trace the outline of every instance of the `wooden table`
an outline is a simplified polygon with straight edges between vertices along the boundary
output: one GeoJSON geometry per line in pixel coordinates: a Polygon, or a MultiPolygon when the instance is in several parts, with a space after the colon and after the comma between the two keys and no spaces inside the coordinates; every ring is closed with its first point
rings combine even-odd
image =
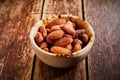
{"type": "Polygon", "coordinates": [[[44,0],[0,0],[0,80],[120,80],[120,0],[44,0]],[[94,27],[95,33],[96,36],[94,45],[91,52],[87,58],[76,66],[71,68],[65,69],[58,69],[51,67],[50,67],[43,63],[35,56],[35,52],[34,51],[30,45],[29,37],[29,33],[32,26],[39,20],[45,17],[55,14],[67,14],[65,13],[75,15],[82,17],[85,20],[89,21],[92,26],[94,27]]]}

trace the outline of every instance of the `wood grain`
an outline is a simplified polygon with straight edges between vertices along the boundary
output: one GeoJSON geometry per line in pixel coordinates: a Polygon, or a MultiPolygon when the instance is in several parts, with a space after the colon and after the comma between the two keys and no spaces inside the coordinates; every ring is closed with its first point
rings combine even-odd
{"type": "Polygon", "coordinates": [[[95,43],[91,54],[89,55],[88,60],[89,79],[90,80],[120,80],[120,0],[88,0],[84,0],[85,14],[85,19],[89,21],[93,26],[95,30],[96,36],[95,43]]]}
{"type": "Polygon", "coordinates": [[[29,80],[31,75],[32,64],[33,62],[34,52],[31,47],[30,45],[29,38],[29,32],[34,23],[40,18],[40,13],[41,9],[40,0],[0,0],[0,80],[29,80]],[[34,15],[36,14],[34,13],[39,13],[39,16],[38,14],[34,15]]]}
{"type": "MultiPolygon", "coordinates": [[[[34,73],[33,80],[86,80],[86,74],[85,65],[85,61],[83,61],[76,66],[71,68],[65,69],[58,69],[51,67],[50,67],[43,63],[36,57],[36,60],[34,73]]],[[[44,18],[50,16],[54,14],[71,14],[76,15],[82,17],[82,8],[81,1],[79,0],[63,0],[65,1],[61,0],[45,0],[44,5],[43,14],[42,18],[44,18]]]]}

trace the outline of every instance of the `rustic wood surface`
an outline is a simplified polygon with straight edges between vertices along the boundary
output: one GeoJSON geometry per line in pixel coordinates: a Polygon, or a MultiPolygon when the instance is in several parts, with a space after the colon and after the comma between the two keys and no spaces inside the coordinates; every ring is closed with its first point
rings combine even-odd
{"type": "Polygon", "coordinates": [[[0,0],[0,80],[120,80],[120,48],[120,26],[120,0],[0,0]],[[29,38],[29,32],[34,23],[38,21],[38,20],[52,15],[54,14],[71,14],[79,16],[83,18],[89,22],[93,27],[95,31],[95,35],[96,35],[95,41],[91,54],[89,54],[88,58],[80,63],[76,66],[71,68],[65,69],[58,69],[48,66],[40,61],[36,56],[34,58],[34,51],[30,45],[29,38]]]}
{"type": "MultiPolygon", "coordinates": [[[[34,73],[33,80],[86,80],[86,74],[85,61],[83,61],[76,66],[68,69],[59,69],[53,68],[48,66],[43,63],[36,57],[35,67],[34,70],[35,68],[34,73]]],[[[45,0],[43,8],[43,13],[42,18],[44,18],[50,16],[54,14],[71,14],[76,15],[82,17],[82,8],[81,1],[79,0],[59,0],[61,1],[55,0],[45,0]]]]}
{"type": "Polygon", "coordinates": [[[88,60],[88,66],[89,80],[120,80],[120,0],[84,0],[85,18],[87,20],[92,24],[95,30],[96,36],[95,43],[91,54],[89,55],[88,60]]]}
{"type": "Polygon", "coordinates": [[[28,34],[29,36],[29,32],[33,24],[40,18],[40,14],[39,15],[35,13],[39,13],[41,12],[40,6],[41,8],[40,2],[42,1],[38,0],[0,0],[0,80],[30,80],[32,67],[34,55],[34,52],[31,47],[30,44],[28,34]],[[37,15],[34,15],[35,14],[37,15]]]}

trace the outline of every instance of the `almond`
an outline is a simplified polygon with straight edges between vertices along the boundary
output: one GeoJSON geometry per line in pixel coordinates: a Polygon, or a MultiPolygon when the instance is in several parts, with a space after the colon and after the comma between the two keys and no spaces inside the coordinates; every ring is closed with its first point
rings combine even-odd
{"type": "Polygon", "coordinates": [[[52,43],[52,40],[58,39],[63,37],[64,33],[64,31],[60,30],[55,30],[57,31],[53,31],[47,35],[46,40],[50,43],[52,43]]]}
{"type": "Polygon", "coordinates": [[[68,37],[72,38],[72,36],[68,34],[64,34],[64,37],[68,37]]]}
{"type": "Polygon", "coordinates": [[[82,36],[82,40],[84,43],[88,43],[89,39],[88,35],[87,34],[83,34],[82,36]]]}
{"type": "Polygon", "coordinates": [[[80,39],[77,38],[73,40],[73,44],[80,43],[81,46],[83,43],[80,39]]]}
{"type": "Polygon", "coordinates": [[[60,25],[55,25],[57,26],[52,26],[51,29],[51,31],[59,30],[62,29],[58,26],[60,25]]]}
{"type": "Polygon", "coordinates": [[[80,30],[76,30],[75,37],[78,37],[85,33],[87,31],[84,29],[78,29],[80,30]]]}
{"type": "Polygon", "coordinates": [[[37,32],[37,33],[34,39],[35,39],[36,42],[39,46],[43,40],[42,34],[39,32],[37,32]]]}
{"type": "Polygon", "coordinates": [[[70,21],[69,20],[66,24],[61,27],[61,29],[62,29],[66,32],[73,35],[74,33],[75,35],[75,29],[73,27],[73,23],[70,21]]]}
{"type": "Polygon", "coordinates": [[[49,52],[49,49],[47,48],[43,48],[43,50],[49,52]]]}
{"type": "Polygon", "coordinates": [[[40,46],[40,48],[43,48],[41,49],[46,48],[48,47],[47,42],[42,42],[40,46]]]}
{"type": "Polygon", "coordinates": [[[46,28],[46,29],[47,33],[53,32],[50,30],[52,29],[46,28]]]}
{"type": "Polygon", "coordinates": [[[73,24],[73,28],[75,29],[76,27],[75,23],[71,23],[73,24]]]}
{"type": "Polygon", "coordinates": [[[69,44],[64,48],[71,50],[72,50],[72,46],[73,45],[69,44]]]}
{"type": "Polygon", "coordinates": [[[52,50],[50,51],[56,54],[62,54],[65,55],[63,54],[68,55],[72,52],[70,50],[62,47],[57,46],[53,46],[50,50],[52,50]]]}
{"type": "Polygon", "coordinates": [[[47,36],[47,32],[45,28],[45,26],[41,26],[39,29],[39,33],[40,31],[42,35],[44,38],[47,36]]]}
{"type": "Polygon", "coordinates": [[[69,37],[64,37],[62,38],[57,41],[56,41],[54,45],[57,46],[65,47],[66,46],[69,44],[71,44],[73,41],[73,39],[69,37]]]}
{"type": "Polygon", "coordinates": [[[66,20],[61,18],[59,18],[54,20],[51,22],[47,24],[49,25],[46,25],[46,28],[51,28],[52,26],[64,24],[66,23],[66,20]]]}
{"type": "Polygon", "coordinates": [[[82,48],[80,44],[81,43],[76,43],[74,46],[74,51],[78,51],[82,49],[82,48]]]}

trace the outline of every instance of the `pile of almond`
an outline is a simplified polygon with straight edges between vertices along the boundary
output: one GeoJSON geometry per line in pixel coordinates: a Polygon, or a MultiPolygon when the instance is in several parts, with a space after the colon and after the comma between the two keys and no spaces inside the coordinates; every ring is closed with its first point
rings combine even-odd
{"type": "Polygon", "coordinates": [[[66,19],[59,18],[57,19],[56,19],[52,21],[45,26],[45,25],[40,26],[40,27],[34,39],[35,39],[36,44],[42,49],[48,52],[50,52],[54,54],[56,54],[60,56],[68,56],[72,55],[72,53],[80,50],[88,43],[89,39],[88,35],[86,34],[86,30],[84,29],[82,29],[78,27],[77,26],[76,24],[70,21],[64,20],[66,19]]]}

